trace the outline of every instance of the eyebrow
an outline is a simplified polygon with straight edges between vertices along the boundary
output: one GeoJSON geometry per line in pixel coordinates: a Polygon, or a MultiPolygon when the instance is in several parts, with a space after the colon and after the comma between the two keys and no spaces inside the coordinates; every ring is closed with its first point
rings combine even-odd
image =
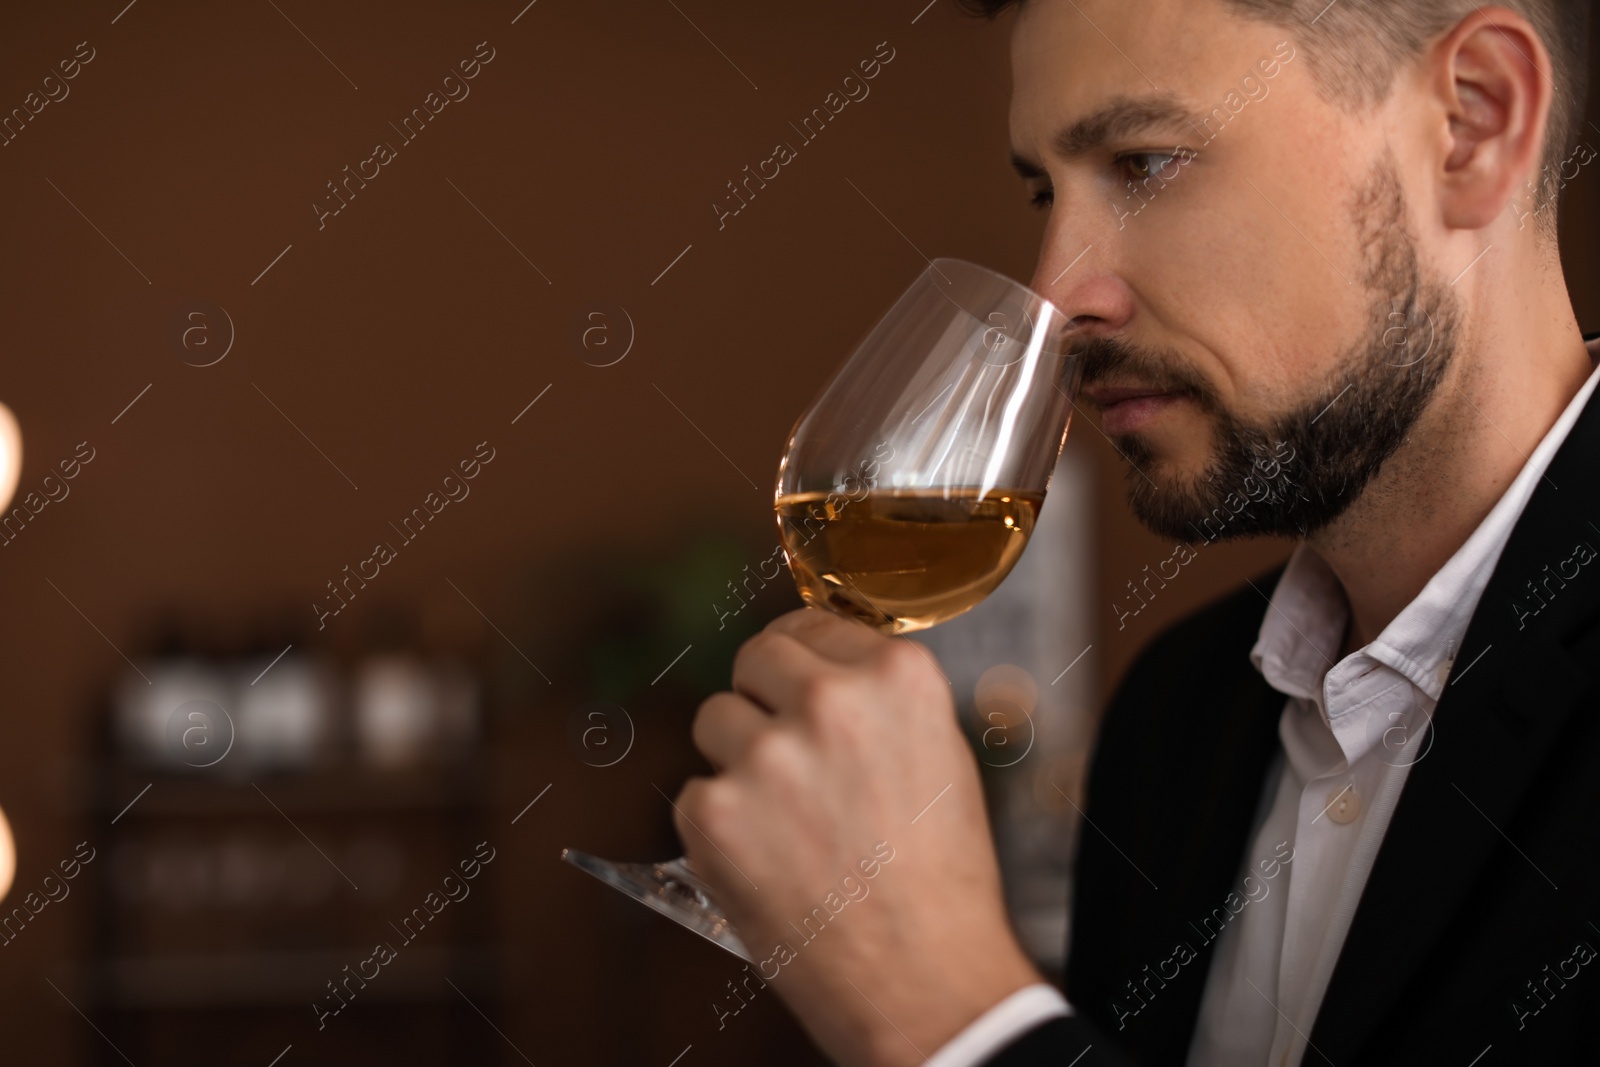
{"type": "MultiPolygon", "coordinates": [[[[1057,132],[1050,144],[1056,154],[1069,160],[1081,157],[1111,141],[1154,129],[1174,129],[1186,125],[1198,132],[1197,121],[1202,121],[1205,117],[1183,106],[1177,97],[1168,92],[1135,97],[1123,96],[1115,98],[1101,107],[1057,132]]],[[[1047,176],[1041,164],[1013,150],[1011,154],[1011,164],[1025,180],[1047,176]]]]}

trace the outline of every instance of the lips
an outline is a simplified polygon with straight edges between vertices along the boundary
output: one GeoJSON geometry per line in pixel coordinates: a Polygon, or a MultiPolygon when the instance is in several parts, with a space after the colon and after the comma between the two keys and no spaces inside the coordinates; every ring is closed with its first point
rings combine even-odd
{"type": "Polygon", "coordinates": [[[1084,394],[1090,403],[1103,410],[1113,405],[1132,399],[1147,397],[1177,395],[1171,390],[1149,387],[1127,386],[1129,387],[1091,387],[1084,390],[1084,394]]]}
{"type": "Polygon", "coordinates": [[[1152,387],[1134,386],[1102,386],[1086,389],[1084,395],[1089,402],[1101,410],[1102,430],[1110,436],[1135,432],[1164,410],[1185,396],[1182,392],[1152,387]]]}

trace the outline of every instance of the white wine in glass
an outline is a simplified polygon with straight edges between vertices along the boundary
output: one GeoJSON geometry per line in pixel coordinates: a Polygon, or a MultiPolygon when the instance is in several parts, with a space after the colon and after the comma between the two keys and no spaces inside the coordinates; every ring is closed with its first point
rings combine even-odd
{"type": "MultiPolygon", "coordinates": [[[[927,629],[969,610],[1000,585],[1020,557],[1037,520],[1066,433],[1081,373],[1080,361],[1070,348],[1070,325],[1054,305],[1014,280],[961,259],[933,259],[795,424],[779,466],[774,502],[779,532],[792,575],[805,602],[894,635],[927,629]]],[[[563,858],[746,960],[755,962],[685,859],[649,864],[613,862],[568,848],[563,858]]]]}
{"type": "Polygon", "coordinates": [[[1037,519],[1044,494],[1014,489],[991,489],[985,496],[970,487],[951,490],[873,490],[857,503],[831,504],[822,493],[802,493],[779,498],[777,508],[781,537],[791,570],[805,602],[856,618],[886,633],[897,634],[929,628],[964,612],[982,600],[1004,579],[1020,556],[1037,519]]]}

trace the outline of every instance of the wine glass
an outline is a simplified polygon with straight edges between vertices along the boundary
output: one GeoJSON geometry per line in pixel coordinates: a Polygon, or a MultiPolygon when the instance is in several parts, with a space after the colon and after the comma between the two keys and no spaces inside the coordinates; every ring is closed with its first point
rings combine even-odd
{"type": "MultiPolygon", "coordinates": [[[[929,262],[794,426],[779,466],[774,507],[788,565],[804,601],[894,635],[932,627],[972,608],[999,585],[1019,559],[1034,526],[1067,431],[1082,364],[1069,345],[1069,323],[1055,306],[1020,283],[971,262],[941,257],[929,262]]],[[[755,962],[685,858],[651,864],[612,862],[569,848],[562,858],[741,957],[755,962]]]]}

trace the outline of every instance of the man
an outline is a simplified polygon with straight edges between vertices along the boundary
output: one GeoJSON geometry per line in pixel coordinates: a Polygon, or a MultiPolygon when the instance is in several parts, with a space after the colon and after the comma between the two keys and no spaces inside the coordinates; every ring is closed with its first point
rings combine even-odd
{"type": "Polygon", "coordinates": [[[1161,636],[1133,668],[1106,716],[1091,775],[1064,998],[1039,980],[1007,925],[974,762],[957,727],[948,689],[922,649],[812,610],[784,615],[740,650],[732,687],[701,706],[694,738],[719,773],[689,782],[678,801],[680,835],[775,988],[826,1052],[844,1064],[1353,1064],[1597,1062],[1600,1039],[1585,1023],[1600,1006],[1600,870],[1593,842],[1600,801],[1600,415],[1594,359],[1571,310],[1553,234],[1557,193],[1594,154],[1583,124],[1588,3],[1536,0],[1484,7],[1471,0],[1022,0],[1012,34],[1014,161],[1050,215],[1033,285],[1072,319],[1086,364],[1084,394],[1130,466],[1130,503],[1152,530],[1189,543],[1262,532],[1302,538],[1289,564],[1161,636]],[[819,932],[794,922],[839,893],[843,874],[871,890],[819,932]]]}

